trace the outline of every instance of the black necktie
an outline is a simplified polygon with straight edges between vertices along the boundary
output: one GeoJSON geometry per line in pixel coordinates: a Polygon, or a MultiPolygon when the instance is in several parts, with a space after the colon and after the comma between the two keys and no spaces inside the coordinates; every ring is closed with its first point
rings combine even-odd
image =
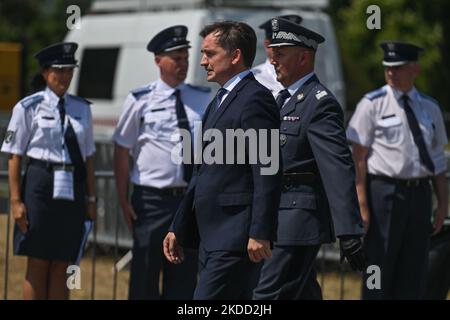
{"type": "Polygon", "coordinates": [[[432,160],[427,150],[423,136],[420,127],[416,118],[408,102],[409,98],[406,94],[401,97],[404,103],[404,108],[407,118],[410,129],[413,135],[414,141],[418,148],[421,161],[431,173],[434,173],[434,165],[432,160]]]}
{"type": "Polygon", "coordinates": [[[283,107],[285,100],[291,96],[288,90],[286,89],[284,89],[280,91],[276,99],[276,102],[279,108],[281,109],[283,107]]]}
{"type": "MultiPolygon", "coordinates": [[[[86,176],[86,169],[78,142],[76,134],[71,123],[68,119],[68,125],[64,135],[64,142],[67,147],[71,162],[75,169],[76,170],[75,175],[83,179],[83,181],[86,176]]],[[[66,114],[64,104],[65,103],[64,98],[61,98],[58,103],[57,107],[60,114],[61,124],[62,130],[64,127],[64,122],[66,114]]]]}
{"type": "Polygon", "coordinates": [[[57,105],[57,108],[59,112],[60,116],[61,127],[63,130],[64,125],[65,115],[65,111],[64,102],[65,104],[64,98],[60,98],[60,99],[57,105]]]}
{"type": "MultiPolygon", "coordinates": [[[[189,123],[184,105],[181,98],[180,90],[176,89],[174,93],[176,100],[176,106],[175,104],[178,126],[179,128],[186,130],[190,133],[190,128],[189,123]]],[[[189,182],[192,176],[193,166],[193,153],[192,142],[191,145],[191,159],[190,164],[183,162],[183,179],[187,182],[189,182]]]]}

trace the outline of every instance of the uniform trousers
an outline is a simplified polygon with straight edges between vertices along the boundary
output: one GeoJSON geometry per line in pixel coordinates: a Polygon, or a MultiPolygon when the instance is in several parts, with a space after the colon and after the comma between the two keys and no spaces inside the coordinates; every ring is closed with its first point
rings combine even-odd
{"type": "Polygon", "coordinates": [[[431,187],[429,182],[424,181],[416,185],[408,185],[402,181],[383,177],[368,175],[367,190],[370,214],[370,227],[364,239],[364,243],[369,265],[376,265],[380,267],[381,273],[381,289],[374,288],[369,289],[367,285],[368,278],[371,274],[364,273],[362,288],[362,299],[421,299],[424,293],[429,246],[431,231],[431,216],[432,208],[431,187]]]}
{"type": "Polygon", "coordinates": [[[321,300],[322,296],[321,289],[316,278],[317,274],[314,268],[314,262],[321,245],[301,246],[281,246],[275,245],[271,258],[265,261],[262,268],[258,285],[254,291],[253,298],[257,300],[321,300]]]}
{"type": "Polygon", "coordinates": [[[182,194],[174,195],[169,192],[147,187],[134,185],[132,197],[132,205],[138,218],[133,225],[133,243],[131,268],[129,288],[129,299],[145,300],[150,299],[154,300],[161,299],[167,300],[192,299],[197,279],[198,254],[197,250],[184,249],[185,260],[180,264],[170,264],[163,255],[163,242],[174,215],[183,197],[182,194]],[[163,273],[162,282],[162,293],[159,292],[161,269],[163,273]]]}

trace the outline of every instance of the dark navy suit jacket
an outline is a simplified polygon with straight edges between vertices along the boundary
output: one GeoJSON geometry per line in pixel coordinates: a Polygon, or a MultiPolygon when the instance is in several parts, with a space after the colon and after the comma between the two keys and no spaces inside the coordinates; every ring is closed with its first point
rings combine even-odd
{"type": "Polygon", "coordinates": [[[280,111],[281,120],[280,137],[283,162],[283,169],[285,173],[300,173],[313,172],[317,177],[315,183],[301,184],[284,191],[281,196],[277,245],[311,245],[335,241],[335,236],[363,234],[363,227],[360,215],[355,184],[355,171],[351,153],[348,147],[345,133],[343,112],[338,102],[331,92],[320,83],[314,74],[292,97],[283,107],[280,111]]]}
{"type": "MultiPolygon", "coordinates": [[[[236,149],[232,164],[203,164],[195,166],[193,176],[188,187],[187,193],[174,218],[170,230],[174,232],[180,245],[187,247],[197,247],[200,241],[206,251],[246,251],[249,237],[272,241],[276,239],[277,217],[281,188],[281,161],[278,157],[280,168],[275,175],[261,175],[262,165],[259,158],[256,164],[249,164],[250,154],[250,147],[247,142],[244,150],[237,150],[245,153],[245,164],[236,164],[237,154],[236,149]]],[[[203,133],[209,129],[214,128],[220,131],[224,138],[226,135],[226,129],[242,130],[253,129],[269,129],[265,143],[270,146],[270,129],[279,129],[280,119],[279,110],[271,93],[254,78],[253,74],[249,74],[240,81],[233,89],[215,112],[210,111],[214,100],[207,109],[203,121],[203,133]]],[[[208,147],[213,147],[211,142],[207,142],[203,144],[203,150],[208,147]]],[[[223,156],[231,154],[231,150],[223,148],[223,156]]]]}

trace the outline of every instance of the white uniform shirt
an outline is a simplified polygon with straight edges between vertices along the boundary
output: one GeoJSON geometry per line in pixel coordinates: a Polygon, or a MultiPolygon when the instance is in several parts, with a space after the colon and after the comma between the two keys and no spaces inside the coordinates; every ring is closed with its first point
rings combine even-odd
{"type": "MultiPolygon", "coordinates": [[[[347,129],[347,136],[350,141],[370,148],[367,163],[369,173],[403,179],[425,177],[433,174],[421,163],[418,148],[414,141],[403,106],[402,93],[386,85],[381,88],[366,95],[358,104],[347,129]]],[[[431,98],[420,93],[413,87],[407,94],[410,99],[409,103],[418,121],[427,148],[435,167],[435,175],[446,171],[446,160],[444,152],[444,145],[448,143],[445,127],[439,105],[431,98]]]]}
{"type": "Polygon", "coordinates": [[[276,80],[276,74],[274,66],[270,63],[267,58],[265,62],[253,68],[252,71],[257,81],[259,82],[271,91],[271,92],[275,97],[279,92],[284,89],[282,84],[276,80]]]}
{"type": "MultiPolygon", "coordinates": [[[[25,154],[29,157],[36,159],[57,163],[71,163],[69,154],[66,145],[63,154],[62,147],[63,134],[61,130],[61,124],[59,111],[57,107],[60,98],[52,91],[48,87],[44,90],[36,93],[21,100],[14,106],[12,114],[1,150],[2,152],[14,154],[23,156],[25,154]]],[[[65,100],[66,117],[71,123],[75,131],[80,149],[84,160],[89,156],[93,155],[95,151],[95,146],[93,136],[92,117],[90,104],[84,99],[67,94],[63,95],[65,100]]]]}
{"type": "Polygon", "coordinates": [[[123,147],[130,149],[134,162],[131,177],[132,184],[161,188],[186,186],[188,184],[183,179],[183,164],[176,164],[171,157],[172,149],[181,147],[181,141],[171,141],[171,136],[179,129],[175,107],[176,99],[174,95],[175,89],[179,89],[181,93],[181,98],[184,104],[191,131],[194,132],[194,122],[200,121],[211,98],[209,89],[196,87],[185,84],[181,84],[175,88],[171,87],[160,79],[148,85],[133,91],[128,95],[124,103],[123,110],[113,137],[114,142],[123,147]]]}

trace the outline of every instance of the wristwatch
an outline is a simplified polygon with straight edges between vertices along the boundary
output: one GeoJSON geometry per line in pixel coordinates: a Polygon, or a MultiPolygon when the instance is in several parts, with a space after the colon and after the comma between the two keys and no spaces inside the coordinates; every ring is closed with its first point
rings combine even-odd
{"type": "Polygon", "coordinates": [[[97,197],[95,196],[87,196],[86,198],[88,203],[97,203],[97,197]]]}

